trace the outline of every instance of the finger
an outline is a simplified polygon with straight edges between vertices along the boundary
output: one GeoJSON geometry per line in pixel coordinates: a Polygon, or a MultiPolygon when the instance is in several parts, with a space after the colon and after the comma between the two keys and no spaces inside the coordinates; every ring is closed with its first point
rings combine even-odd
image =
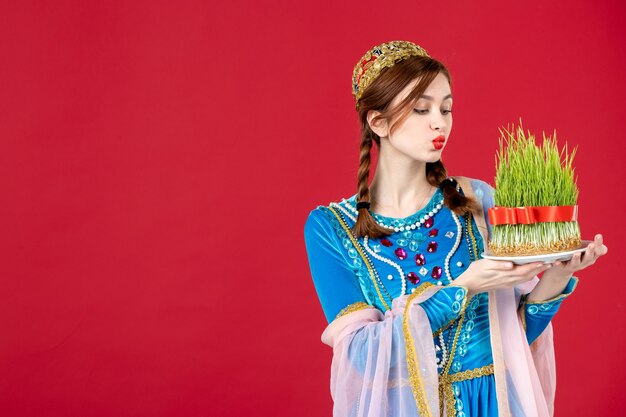
{"type": "Polygon", "coordinates": [[[602,245],[603,241],[603,238],[601,234],[597,234],[594,239],[594,243],[599,246],[602,245]]]}
{"type": "Polygon", "coordinates": [[[501,261],[491,260],[491,262],[490,266],[485,269],[500,270],[509,270],[513,269],[515,266],[514,262],[508,261],[501,261]]]}
{"type": "Polygon", "coordinates": [[[608,252],[608,248],[604,245],[603,244],[603,238],[601,234],[597,234],[595,237],[594,241],[595,251],[595,255],[599,257],[607,253],[608,252]]]}
{"type": "Polygon", "coordinates": [[[595,244],[591,243],[587,247],[584,253],[584,255],[582,261],[583,264],[587,264],[591,262],[591,261],[595,259],[595,244]]]}
{"type": "Polygon", "coordinates": [[[532,272],[533,273],[537,273],[548,269],[552,267],[552,264],[550,263],[546,263],[540,262],[542,263],[537,264],[532,272]]]}
{"type": "Polygon", "coordinates": [[[542,269],[551,266],[551,264],[546,262],[538,262],[534,264],[535,269],[542,269]]]}
{"type": "Polygon", "coordinates": [[[529,281],[533,279],[541,272],[546,270],[547,269],[547,265],[541,265],[543,266],[537,268],[526,270],[528,271],[522,272],[520,269],[520,273],[514,276],[514,280],[516,284],[523,283],[529,281]]]}
{"type": "Polygon", "coordinates": [[[582,255],[581,252],[578,252],[574,254],[570,261],[569,267],[576,269],[580,266],[581,260],[582,255]]]}
{"type": "Polygon", "coordinates": [[[584,260],[586,264],[590,265],[594,263],[601,254],[602,248],[603,245],[598,245],[598,244],[594,242],[594,243],[590,245],[590,249],[589,253],[585,253],[585,258],[584,260]]]}
{"type": "Polygon", "coordinates": [[[517,267],[518,273],[522,275],[535,274],[544,270],[547,269],[549,264],[545,264],[542,262],[532,262],[534,263],[530,263],[523,265],[517,267]]]}
{"type": "Polygon", "coordinates": [[[577,267],[579,270],[584,268],[590,265],[592,261],[592,258],[586,252],[582,252],[580,257],[580,261],[577,267]]]}

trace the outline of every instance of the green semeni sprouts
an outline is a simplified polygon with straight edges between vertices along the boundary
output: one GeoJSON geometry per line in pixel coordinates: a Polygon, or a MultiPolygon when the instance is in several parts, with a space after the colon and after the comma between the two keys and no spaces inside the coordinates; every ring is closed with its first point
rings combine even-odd
{"type": "MultiPolygon", "coordinates": [[[[535,144],[535,137],[530,132],[524,133],[520,119],[520,126],[500,129],[499,150],[496,155],[496,169],[494,202],[496,206],[509,207],[544,206],[568,206],[577,205],[578,189],[572,163],[577,147],[568,154],[567,143],[559,153],[555,132],[551,137],[544,134],[542,146],[535,144]]],[[[577,221],[569,222],[543,222],[531,224],[511,224],[493,225],[492,230],[492,237],[489,244],[490,253],[497,256],[517,256],[543,254],[563,251],[575,248],[580,244],[580,229],[577,221]]]]}

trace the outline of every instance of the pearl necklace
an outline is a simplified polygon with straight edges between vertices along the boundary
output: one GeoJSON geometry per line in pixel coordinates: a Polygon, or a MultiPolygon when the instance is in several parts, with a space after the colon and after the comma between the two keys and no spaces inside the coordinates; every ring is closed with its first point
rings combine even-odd
{"type": "Polygon", "coordinates": [[[436,349],[437,350],[441,350],[442,352],[442,356],[441,360],[438,364],[438,368],[442,368],[446,365],[447,361],[447,350],[444,337],[443,336],[443,332],[439,332],[439,339],[440,343],[439,345],[435,345],[436,349]]]}
{"type": "MultiPolygon", "coordinates": [[[[369,236],[364,236],[363,241],[363,245],[369,255],[380,261],[388,264],[397,270],[401,279],[401,291],[400,295],[406,294],[407,287],[406,276],[401,266],[390,259],[384,257],[374,252],[369,245],[369,236]]],[[[462,237],[462,225],[457,215],[453,211],[449,211],[456,224],[457,230],[455,242],[452,248],[447,255],[444,262],[444,269],[447,280],[447,285],[453,281],[450,271],[450,262],[451,258],[459,247],[462,237]]],[[[443,207],[443,199],[430,211],[420,219],[413,224],[396,227],[388,226],[377,220],[377,224],[388,229],[392,229],[396,232],[402,231],[419,229],[425,221],[434,216],[443,207]]],[[[331,202],[329,206],[337,208],[347,217],[352,221],[356,223],[356,215],[358,215],[358,210],[353,206],[344,198],[341,203],[331,202]],[[344,207],[344,205],[350,209],[351,213],[344,207]]],[[[376,279],[390,298],[391,298],[377,272],[375,270],[376,279]]],[[[443,282],[439,280],[436,285],[442,286],[443,282]]]]}
{"type": "MultiPolygon", "coordinates": [[[[461,241],[462,230],[462,226],[460,221],[457,215],[452,211],[450,212],[455,222],[457,227],[457,231],[455,243],[452,249],[446,257],[444,264],[444,268],[446,275],[448,279],[448,283],[451,283],[453,279],[451,275],[449,266],[451,257],[455,253],[459,246],[461,241]]],[[[438,280],[437,285],[442,285],[442,282],[438,280]]]]}
{"type": "MultiPolygon", "coordinates": [[[[399,232],[407,230],[413,230],[417,229],[421,227],[425,221],[434,216],[443,206],[443,198],[441,198],[439,202],[435,207],[419,220],[411,224],[399,226],[396,227],[387,225],[382,221],[375,219],[376,223],[382,227],[388,229],[394,230],[395,232],[399,232]]],[[[355,206],[352,206],[346,199],[342,199],[342,201],[354,215],[358,215],[358,211],[355,206]]]]}
{"type": "MultiPolygon", "coordinates": [[[[355,217],[349,212],[340,204],[335,202],[332,202],[328,205],[331,207],[337,208],[351,220],[355,223],[356,223],[356,217],[355,217]]],[[[342,202],[346,201],[347,200],[343,199],[342,202]]]]}

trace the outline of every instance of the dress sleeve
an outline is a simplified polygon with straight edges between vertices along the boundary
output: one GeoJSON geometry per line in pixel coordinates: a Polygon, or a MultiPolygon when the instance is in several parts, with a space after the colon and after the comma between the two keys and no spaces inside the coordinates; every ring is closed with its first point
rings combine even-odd
{"type": "Polygon", "coordinates": [[[438,292],[420,304],[429,319],[433,334],[437,333],[456,320],[465,309],[468,303],[467,294],[468,291],[466,287],[452,284],[441,288],[438,292]]]}
{"type": "Polygon", "coordinates": [[[559,309],[562,301],[572,293],[578,284],[578,278],[573,275],[562,293],[548,300],[532,302],[526,301],[527,294],[522,296],[520,301],[519,312],[522,322],[524,326],[527,338],[529,344],[532,344],[539,335],[543,332],[559,309]]]}
{"type": "Polygon", "coordinates": [[[343,255],[339,239],[325,215],[319,207],[311,211],[305,223],[304,236],[310,269],[315,288],[328,324],[343,310],[368,305],[362,292],[355,273],[343,255]]]}

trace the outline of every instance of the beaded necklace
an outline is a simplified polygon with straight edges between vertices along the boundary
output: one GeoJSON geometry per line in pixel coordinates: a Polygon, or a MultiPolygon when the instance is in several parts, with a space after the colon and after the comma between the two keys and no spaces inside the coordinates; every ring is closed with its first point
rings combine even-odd
{"type": "MultiPolygon", "coordinates": [[[[430,201],[424,209],[431,209],[417,218],[413,215],[403,219],[394,219],[391,226],[381,221],[386,217],[370,212],[377,223],[382,227],[394,230],[396,232],[412,231],[420,228],[424,225],[429,228],[432,223],[432,218],[443,206],[443,192],[438,188],[430,201]],[[435,196],[440,197],[435,200],[435,196]]],[[[397,271],[401,281],[401,296],[407,293],[407,275],[399,264],[385,257],[378,254],[378,250],[372,249],[369,244],[369,236],[363,236],[364,257],[370,265],[373,265],[370,257],[374,258],[391,266],[397,271]]],[[[455,242],[453,247],[445,258],[444,265],[446,285],[453,281],[450,271],[450,259],[459,247],[462,236],[463,227],[457,215],[451,210],[452,216],[456,224],[457,230],[455,242]]],[[[469,211],[466,217],[466,238],[470,260],[470,263],[477,259],[477,246],[471,228],[472,215],[469,211]]],[[[332,202],[328,206],[335,208],[355,224],[358,211],[345,197],[340,203],[332,202]]],[[[376,268],[372,268],[375,280],[387,299],[391,303],[393,298],[386,288],[376,268]]],[[[444,280],[438,280],[436,285],[443,286],[444,280]]],[[[388,274],[388,280],[393,279],[393,274],[388,274]]],[[[462,192],[457,184],[457,191],[462,192]]],[[[415,288],[411,291],[415,292],[415,288]]]]}
{"type": "MultiPolygon", "coordinates": [[[[415,215],[410,216],[404,219],[395,219],[391,226],[384,223],[385,216],[370,212],[378,225],[384,228],[393,230],[395,232],[400,232],[417,229],[429,221],[443,206],[443,196],[438,188],[433,196],[439,195],[439,197],[436,204],[429,202],[425,208],[432,206],[431,210],[413,222],[404,220],[413,218],[415,215]]],[[[355,222],[358,215],[358,209],[345,199],[340,200],[351,213],[349,215],[347,212],[339,203],[330,203],[331,206],[339,207],[345,213],[355,222]]]]}
{"type": "MultiPolygon", "coordinates": [[[[410,224],[404,224],[403,222],[398,226],[389,226],[377,220],[377,223],[383,227],[399,232],[418,229],[429,221],[443,206],[443,195],[430,211],[414,222],[410,224]]],[[[401,296],[407,293],[407,277],[401,266],[397,263],[376,253],[369,245],[369,236],[364,236],[363,241],[363,245],[368,255],[393,267],[399,274],[401,281],[401,296]]],[[[342,204],[331,202],[330,206],[338,209],[347,217],[355,223],[359,211],[343,198],[342,204]]],[[[449,270],[449,261],[452,255],[456,250],[460,242],[460,223],[453,212],[452,214],[457,224],[457,239],[454,247],[447,257],[444,264],[449,283],[452,279],[449,270]]],[[[391,302],[392,298],[381,280],[376,270],[375,273],[377,281],[391,302]]],[[[443,281],[438,281],[437,285],[443,285],[443,281]]],[[[391,274],[387,279],[394,279],[391,274]]]]}

